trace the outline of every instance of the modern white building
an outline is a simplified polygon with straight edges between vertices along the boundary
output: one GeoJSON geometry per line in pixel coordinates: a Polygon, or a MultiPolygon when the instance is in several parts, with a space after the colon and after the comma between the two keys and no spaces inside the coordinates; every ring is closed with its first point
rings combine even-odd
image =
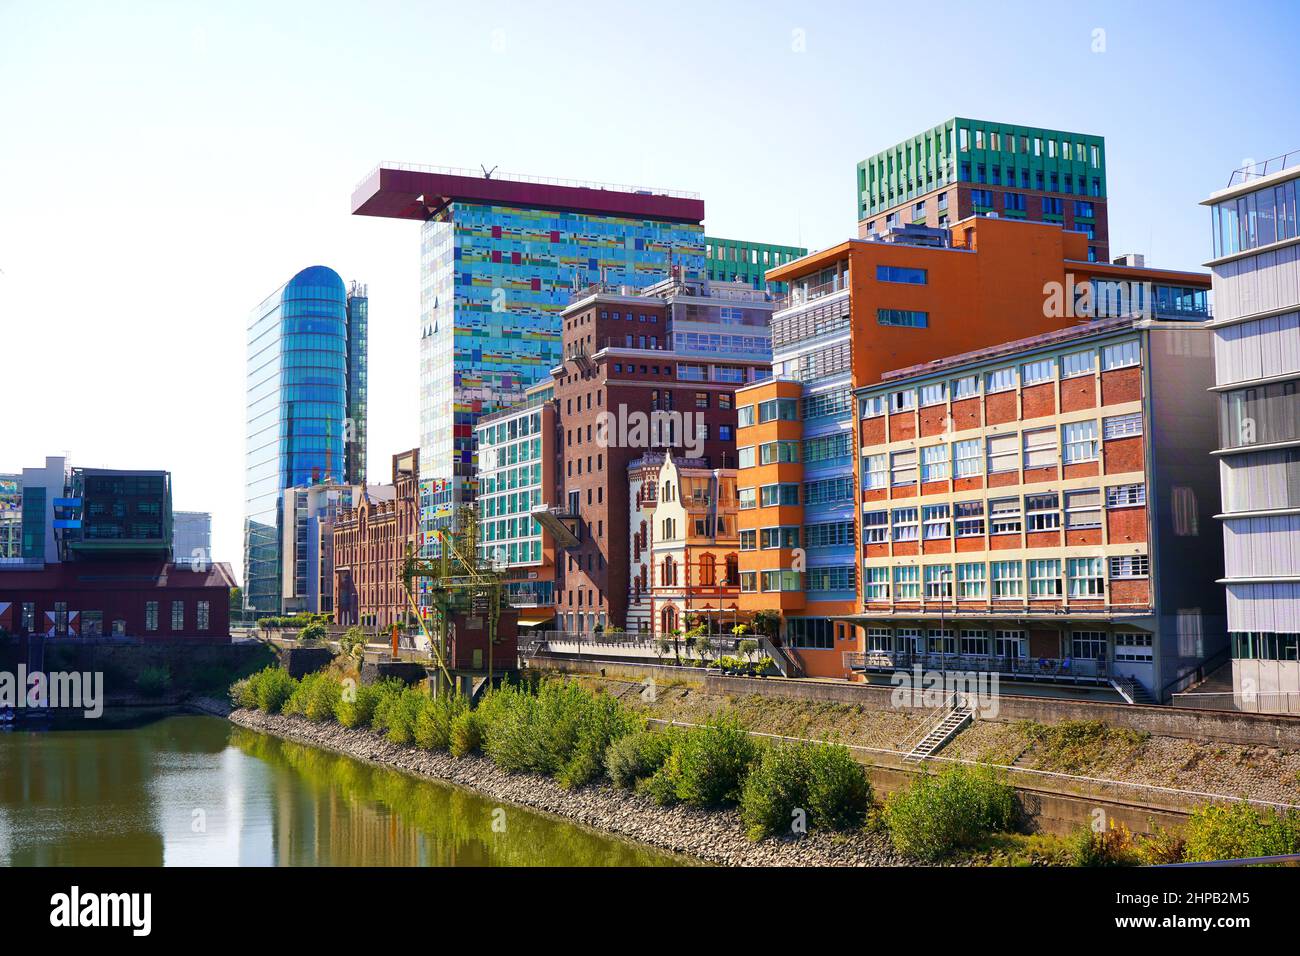
{"type": "Polygon", "coordinates": [[[1214,258],[1210,261],[1215,299],[1214,333],[1220,436],[1218,455],[1221,475],[1228,624],[1231,635],[1234,702],[1239,709],[1300,712],[1300,224],[1296,211],[1300,188],[1300,152],[1234,172],[1227,187],[1202,202],[1212,209],[1214,258]]]}

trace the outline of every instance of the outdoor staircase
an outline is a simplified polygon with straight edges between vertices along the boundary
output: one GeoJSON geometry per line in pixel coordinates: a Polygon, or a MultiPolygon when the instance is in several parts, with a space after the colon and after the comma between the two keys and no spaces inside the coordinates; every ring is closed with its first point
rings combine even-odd
{"type": "Polygon", "coordinates": [[[1111,679],[1110,683],[1128,704],[1155,705],[1157,702],[1144,685],[1130,677],[1120,676],[1111,679]]]}
{"type": "Polygon", "coordinates": [[[918,764],[933,756],[949,742],[973,720],[973,708],[958,695],[954,695],[945,703],[942,715],[926,730],[904,758],[905,763],[918,764]]]}
{"type": "Polygon", "coordinates": [[[777,644],[765,636],[761,636],[759,640],[760,650],[772,659],[779,672],[786,677],[804,677],[804,669],[801,662],[794,652],[783,644],[777,644]]]}

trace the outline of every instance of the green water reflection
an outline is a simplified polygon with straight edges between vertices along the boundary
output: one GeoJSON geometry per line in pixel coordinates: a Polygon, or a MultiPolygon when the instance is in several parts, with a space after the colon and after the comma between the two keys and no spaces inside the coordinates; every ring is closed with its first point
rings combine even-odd
{"type": "Polygon", "coordinates": [[[466,790],[408,776],[325,751],[238,728],[214,717],[170,717],[141,727],[0,734],[0,865],[211,865],[648,866],[681,864],[680,859],[515,807],[495,803],[466,790]]]}

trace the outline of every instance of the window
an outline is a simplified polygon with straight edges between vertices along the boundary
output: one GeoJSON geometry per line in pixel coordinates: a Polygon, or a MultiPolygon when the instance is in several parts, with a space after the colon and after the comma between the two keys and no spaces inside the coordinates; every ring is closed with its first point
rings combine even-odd
{"type": "Polygon", "coordinates": [[[946,504],[927,506],[922,508],[923,532],[925,540],[945,539],[949,538],[951,533],[950,516],[950,506],[946,504]]]}
{"type": "Polygon", "coordinates": [[[737,493],[738,497],[738,506],[740,510],[747,510],[757,507],[756,489],[752,488],[740,488],[737,493]]]}
{"type": "Polygon", "coordinates": [[[1100,491],[1096,488],[1066,492],[1064,500],[1065,510],[1065,527],[1070,530],[1101,527],[1100,491]]]}
{"type": "Polygon", "coordinates": [[[1152,639],[1152,634],[1126,633],[1115,633],[1114,638],[1114,660],[1119,661],[1144,662],[1149,663],[1153,660],[1152,639]]]}
{"type": "Polygon", "coordinates": [[[742,406],[737,409],[737,427],[749,427],[755,424],[755,407],[751,405],[742,406]]]}
{"type": "Polygon", "coordinates": [[[1013,630],[996,630],[994,634],[994,651],[997,656],[1008,658],[1024,658],[1024,632],[1013,630]]]}
{"type": "Polygon", "coordinates": [[[987,631],[975,629],[963,629],[960,633],[960,650],[963,655],[978,656],[989,656],[989,641],[987,631]]]}
{"type": "Polygon", "coordinates": [[[956,653],[956,643],[952,629],[946,628],[930,628],[928,632],[928,651],[933,654],[951,655],[956,653]]]}
{"type": "Polygon", "coordinates": [[[1136,339],[1126,342],[1104,347],[1101,352],[1102,371],[1105,371],[1140,365],[1140,345],[1136,339]]]}
{"type": "Polygon", "coordinates": [[[997,561],[990,564],[990,575],[992,582],[992,592],[994,600],[1015,599],[1023,598],[1023,590],[1022,569],[1020,561],[997,561]]]}
{"type": "Polygon", "coordinates": [[[981,563],[964,563],[957,565],[958,595],[961,600],[983,600],[986,596],[985,566],[981,563]]]}
{"type": "Polygon", "coordinates": [[[158,630],[159,610],[159,602],[155,601],[148,601],[145,605],[145,630],[149,632],[158,630]]]}
{"type": "Polygon", "coordinates": [[[1026,529],[1030,532],[1053,531],[1060,529],[1060,519],[1059,496],[1055,492],[1029,495],[1025,499],[1025,507],[1026,529]]]}
{"type": "Polygon", "coordinates": [[[1062,373],[1062,378],[1068,378],[1091,374],[1094,369],[1094,354],[1091,350],[1065,354],[1061,357],[1062,373]]]}
{"type": "Polygon", "coordinates": [[[922,449],[922,481],[927,482],[948,480],[950,468],[950,450],[948,445],[943,445],[928,446],[922,449]]]}
{"type": "Polygon", "coordinates": [[[946,383],[940,382],[922,386],[920,390],[920,406],[925,407],[943,404],[947,402],[947,388],[946,383]]]}
{"type": "Polygon", "coordinates": [[[799,591],[803,589],[800,572],[785,570],[771,570],[761,572],[762,591],[799,591]]]}
{"type": "Polygon", "coordinates": [[[867,628],[867,651],[873,653],[886,653],[892,651],[892,636],[889,628],[867,628]]]}
{"type": "Polygon", "coordinates": [[[1107,636],[1104,632],[1088,631],[1073,631],[1071,635],[1071,653],[1074,658],[1084,660],[1105,660],[1107,655],[1107,636]]]}
{"type": "Polygon", "coordinates": [[[210,624],[210,602],[206,601],[197,601],[196,630],[201,631],[208,631],[210,624]]]}
{"type": "Polygon", "coordinates": [[[695,408],[710,408],[710,397],[708,392],[695,392],[694,394],[695,408]]]}
{"type": "Polygon", "coordinates": [[[1110,509],[1146,505],[1146,488],[1145,484],[1110,485],[1106,490],[1106,506],[1110,509]]]}
{"type": "Polygon", "coordinates": [[[763,528],[760,533],[760,548],[765,549],[790,549],[799,547],[800,531],[798,527],[763,528]]]}
{"type": "Polygon", "coordinates": [[[928,312],[911,310],[879,308],[877,312],[879,325],[890,326],[920,328],[928,327],[928,312]]]}
{"type": "Polygon", "coordinates": [[[862,520],[863,530],[863,541],[867,544],[877,544],[886,543],[889,539],[889,527],[888,512],[884,510],[864,512],[862,520]]]}
{"type": "Polygon", "coordinates": [[[739,547],[741,551],[751,551],[756,549],[757,532],[753,529],[745,529],[739,531],[739,547]]]}
{"type": "Polygon", "coordinates": [[[883,416],[885,413],[885,397],[881,395],[876,395],[863,398],[861,404],[861,418],[865,419],[875,417],[883,416]]]}
{"type": "Polygon", "coordinates": [[[1111,579],[1132,579],[1149,577],[1149,555],[1131,555],[1129,556],[1113,556],[1109,558],[1109,575],[1111,579]]]}
{"type": "Polygon", "coordinates": [[[173,601],[171,605],[171,630],[174,632],[184,630],[184,601],[173,601]]]}
{"type": "MultiPolygon", "coordinates": [[[[853,545],[854,541],[854,527],[852,521],[844,521],[808,525],[803,528],[806,549],[826,548],[846,545],[853,545]]],[[[887,528],[887,516],[884,522],[887,528]]],[[[883,512],[879,513],[884,516],[883,512]]]]}
{"type": "Polygon", "coordinates": [[[835,624],[827,618],[789,618],[787,622],[787,639],[792,647],[811,649],[833,649],[835,637],[835,624]]]}
{"type": "Polygon", "coordinates": [[[981,442],[978,438],[954,443],[954,473],[956,477],[966,477],[977,476],[982,473],[983,451],[981,442]]]}
{"type": "Polygon", "coordinates": [[[893,453],[891,457],[891,483],[895,486],[915,484],[917,480],[917,470],[916,466],[917,454],[915,450],[907,450],[893,453]]]}
{"type": "Polygon", "coordinates": [[[883,454],[864,456],[863,474],[864,478],[864,487],[868,489],[881,489],[887,487],[889,473],[887,456],[883,454]]]}
{"type": "Polygon", "coordinates": [[[1029,583],[1029,593],[1031,598],[1048,598],[1061,596],[1062,591],[1060,559],[1034,559],[1027,562],[1027,567],[1029,583]]]}
{"type": "Polygon", "coordinates": [[[1098,456],[1097,424],[1094,419],[1066,424],[1063,427],[1064,460],[1066,464],[1096,460],[1098,456]]]}
{"type": "Polygon", "coordinates": [[[979,391],[979,380],[977,376],[966,376],[952,381],[952,391],[954,400],[977,396],[979,391]]]}
{"type": "Polygon", "coordinates": [[[864,571],[864,593],[866,601],[883,601],[889,599],[889,569],[885,567],[866,567],[864,571]]]}
{"type": "Polygon", "coordinates": [[[852,500],[854,496],[853,487],[853,480],[851,476],[846,476],[807,482],[804,485],[804,504],[808,505],[852,500]]]}
{"type": "Polygon", "coordinates": [[[1103,440],[1107,440],[1125,437],[1141,435],[1143,431],[1142,413],[1138,412],[1129,414],[1104,418],[1102,430],[1103,440]]]}
{"type": "MultiPolygon", "coordinates": [[[[850,457],[852,452],[851,435],[848,431],[831,435],[805,439],[803,443],[803,455],[806,462],[812,463],[850,457]]],[[[797,453],[794,458],[784,459],[792,461],[797,460],[797,453]]],[[[790,442],[792,446],[796,443],[790,442]]]]}
{"type": "Polygon", "coordinates": [[[758,421],[762,423],[775,420],[797,420],[798,408],[796,399],[773,399],[761,403],[758,407],[758,421]]]}
{"type": "Polygon", "coordinates": [[[1057,430],[1053,427],[1038,429],[1023,432],[1024,456],[1024,468],[1054,467],[1058,462],[1057,430]]]}
{"type": "Polygon", "coordinates": [[[897,266],[877,265],[876,271],[877,281],[923,285],[927,283],[927,271],[923,269],[897,266]]]}
{"type": "Polygon", "coordinates": [[[893,569],[894,575],[894,590],[895,600],[918,600],[920,596],[920,568],[916,566],[897,566],[893,569]]]}
{"type": "Polygon", "coordinates": [[[719,440],[726,442],[733,440],[733,430],[731,425],[719,425],[719,440]]]}
{"type": "Polygon", "coordinates": [[[1022,365],[1022,383],[1026,386],[1052,381],[1055,376],[1055,363],[1051,358],[1022,365]]]}
{"type": "Polygon", "coordinates": [[[855,589],[854,570],[852,566],[838,566],[834,567],[825,567],[809,568],[807,572],[807,591],[846,591],[855,589]]]}
{"type": "Polygon", "coordinates": [[[988,455],[988,474],[1017,471],[1019,467],[1020,459],[1019,436],[1014,433],[1009,434],[991,436],[987,439],[988,455]]]}
{"type": "Polygon", "coordinates": [[[986,377],[986,393],[994,393],[1016,389],[1016,369],[1012,367],[998,370],[988,373],[986,377]]]}
{"type": "Polygon", "coordinates": [[[757,572],[749,571],[740,573],[740,591],[747,593],[752,593],[757,591],[757,572]]]}
{"type": "Polygon", "coordinates": [[[958,502],[954,504],[955,531],[957,537],[963,537],[984,536],[984,501],[977,501],[958,502]]]}
{"type": "Polygon", "coordinates": [[[847,416],[851,413],[852,405],[852,391],[846,387],[845,388],[804,396],[801,400],[801,412],[803,420],[808,420],[823,417],[832,417],[847,416]]]}
{"type": "Polygon", "coordinates": [[[789,463],[799,461],[799,443],[794,441],[778,441],[762,444],[759,449],[759,462],[764,465],[776,463],[789,463]]]}
{"type": "Polygon", "coordinates": [[[897,508],[893,510],[892,534],[894,542],[905,541],[914,541],[918,539],[918,509],[914,507],[907,508],[897,508]]]}
{"type": "Polygon", "coordinates": [[[1021,530],[1021,503],[1018,497],[990,501],[990,530],[992,534],[1019,534],[1021,530]]]}
{"type": "Polygon", "coordinates": [[[799,485],[792,483],[779,484],[762,486],[760,490],[760,503],[761,507],[786,506],[797,506],[799,502],[799,485]]]}
{"type": "Polygon", "coordinates": [[[1072,598],[1084,598],[1101,597],[1103,593],[1103,577],[1102,558],[1075,558],[1067,559],[1067,579],[1068,595],[1072,598]]]}
{"type": "Polygon", "coordinates": [[[738,468],[743,469],[755,467],[755,450],[753,446],[742,447],[737,449],[737,460],[738,468]]]}
{"type": "Polygon", "coordinates": [[[891,413],[895,413],[909,410],[916,407],[917,394],[915,390],[907,390],[903,391],[890,393],[890,409],[891,413]]]}

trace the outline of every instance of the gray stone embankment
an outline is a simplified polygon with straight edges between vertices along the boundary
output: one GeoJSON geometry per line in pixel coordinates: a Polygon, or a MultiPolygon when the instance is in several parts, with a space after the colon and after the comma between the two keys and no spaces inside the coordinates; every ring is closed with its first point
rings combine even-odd
{"type": "Polygon", "coordinates": [[[863,832],[848,834],[814,832],[802,837],[751,843],[745,836],[737,810],[707,811],[680,806],[660,807],[645,796],[602,784],[567,791],[547,776],[506,773],[484,756],[474,755],[458,759],[445,752],[431,752],[392,743],[370,729],[348,729],[332,722],[315,724],[299,716],[271,715],[241,708],[230,713],[229,720],[240,726],[304,744],[320,747],[405,772],[466,787],[488,797],[568,819],[581,825],[713,864],[739,866],[886,866],[907,864],[881,835],[863,832]]]}

